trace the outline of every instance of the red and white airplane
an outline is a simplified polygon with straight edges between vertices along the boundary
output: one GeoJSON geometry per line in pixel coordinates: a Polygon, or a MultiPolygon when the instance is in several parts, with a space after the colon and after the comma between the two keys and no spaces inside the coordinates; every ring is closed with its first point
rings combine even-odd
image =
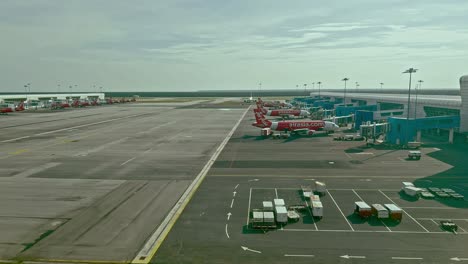
{"type": "Polygon", "coordinates": [[[286,117],[293,116],[307,116],[311,114],[309,112],[305,110],[285,109],[278,109],[268,110],[262,107],[260,103],[257,103],[257,109],[263,113],[264,115],[271,116],[281,116],[283,117],[288,116],[286,117]]]}
{"type": "Polygon", "coordinates": [[[19,106],[16,106],[15,111],[24,111],[25,110],[24,106],[24,102],[22,102],[17,105],[19,106]]]}
{"type": "Polygon", "coordinates": [[[4,105],[2,106],[0,106],[0,113],[2,114],[6,114],[10,112],[13,112],[13,110],[10,106],[4,105]]]}
{"type": "Polygon", "coordinates": [[[280,131],[286,131],[291,132],[297,134],[303,134],[312,135],[316,131],[322,130],[327,131],[335,131],[340,127],[333,122],[320,120],[306,121],[286,121],[272,122],[266,119],[262,113],[258,111],[254,111],[256,122],[251,125],[261,128],[271,128],[271,130],[280,131]]]}
{"type": "Polygon", "coordinates": [[[277,101],[266,101],[266,102],[261,100],[261,98],[258,98],[257,103],[258,104],[265,107],[292,107],[292,105],[291,104],[277,101]]]}

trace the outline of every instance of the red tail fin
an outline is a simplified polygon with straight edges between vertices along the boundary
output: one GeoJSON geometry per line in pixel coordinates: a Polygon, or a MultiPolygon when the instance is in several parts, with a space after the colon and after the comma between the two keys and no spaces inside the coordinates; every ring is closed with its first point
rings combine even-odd
{"type": "Polygon", "coordinates": [[[267,113],[267,110],[263,108],[262,104],[258,102],[257,103],[257,109],[261,110],[262,113],[265,114],[267,113]]]}
{"type": "Polygon", "coordinates": [[[254,112],[258,128],[259,127],[270,127],[272,123],[269,120],[265,119],[265,118],[260,109],[254,109],[254,112]]]}

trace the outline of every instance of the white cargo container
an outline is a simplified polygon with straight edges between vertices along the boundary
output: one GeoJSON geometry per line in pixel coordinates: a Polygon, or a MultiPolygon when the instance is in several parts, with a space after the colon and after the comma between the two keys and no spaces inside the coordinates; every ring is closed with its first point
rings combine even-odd
{"type": "Polygon", "coordinates": [[[261,129],[261,136],[266,137],[270,136],[272,132],[271,129],[272,128],[265,128],[261,129]]]}
{"type": "Polygon", "coordinates": [[[389,218],[393,220],[400,221],[402,220],[402,209],[397,206],[393,204],[384,204],[384,206],[388,209],[390,214],[389,218]]]}
{"type": "Polygon", "coordinates": [[[372,212],[377,218],[381,219],[385,219],[389,218],[389,213],[387,209],[388,208],[386,208],[380,204],[372,204],[372,212]]]}
{"type": "Polygon", "coordinates": [[[263,212],[264,224],[264,225],[269,226],[274,225],[275,223],[274,213],[272,212],[263,212]]]}
{"type": "Polygon", "coordinates": [[[283,199],[274,199],[274,205],[277,206],[285,206],[285,203],[283,199]]]}
{"type": "Polygon", "coordinates": [[[263,212],[258,212],[254,211],[253,213],[252,222],[252,227],[255,228],[261,228],[263,226],[264,214],[263,212]]]}
{"type": "Polygon", "coordinates": [[[263,209],[266,211],[273,211],[273,203],[270,201],[263,201],[263,209]]]}
{"type": "Polygon", "coordinates": [[[276,217],[276,221],[279,223],[284,224],[288,222],[288,215],[286,207],[282,206],[277,206],[275,207],[276,217]]]}
{"type": "Polygon", "coordinates": [[[318,194],[322,196],[326,194],[326,184],[322,182],[318,181],[316,181],[315,184],[315,190],[318,194]]]}
{"type": "Polygon", "coordinates": [[[312,201],[311,203],[312,213],[313,217],[320,218],[324,217],[323,216],[323,206],[321,202],[319,201],[312,201]]]}
{"type": "Polygon", "coordinates": [[[413,197],[418,198],[420,193],[421,193],[421,189],[416,187],[412,187],[411,186],[407,187],[404,187],[403,190],[404,191],[406,195],[413,197]]]}

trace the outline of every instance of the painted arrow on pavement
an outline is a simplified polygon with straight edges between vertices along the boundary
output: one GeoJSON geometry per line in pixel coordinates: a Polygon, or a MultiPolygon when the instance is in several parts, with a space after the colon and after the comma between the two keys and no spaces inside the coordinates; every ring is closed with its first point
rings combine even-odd
{"type": "Polygon", "coordinates": [[[242,246],[241,247],[244,251],[248,251],[256,253],[260,253],[259,254],[263,252],[255,250],[251,249],[247,248],[249,247],[242,246]]]}

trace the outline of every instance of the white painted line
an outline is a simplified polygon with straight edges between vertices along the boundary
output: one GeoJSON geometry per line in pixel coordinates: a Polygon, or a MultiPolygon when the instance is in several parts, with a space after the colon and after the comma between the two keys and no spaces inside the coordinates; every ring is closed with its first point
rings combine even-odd
{"type": "Polygon", "coordinates": [[[431,218],[431,222],[432,222],[437,226],[439,226],[439,224],[432,219],[431,218]]]}
{"type": "Polygon", "coordinates": [[[244,251],[248,251],[256,253],[259,253],[260,255],[261,251],[260,251],[247,248],[249,247],[242,246],[241,247],[244,251]]]}
{"type": "Polygon", "coordinates": [[[458,227],[459,229],[466,233],[466,230],[459,226],[458,227]]]}
{"type": "MultiPolygon", "coordinates": [[[[392,231],[380,218],[379,220],[386,228],[389,232],[393,232],[392,231]]],[[[362,198],[354,189],[352,190],[354,193],[360,200],[364,202],[364,198],[363,200],[362,198]]]]}
{"type": "Polygon", "coordinates": [[[348,255],[344,255],[339,257],[347,259],[353,258],[364,259],[367,257],[363,256],[354,256],[348,255]]]}
{"type": "Polygon", "coordinates": [[[132,158],[126,161],[119,165],[122,166],[123,166],[128,163],[137,158],[135,157],[132,158]]]}
{"type": "MultiPolygon", "coordinates": [[[[415,218],[418,220],[433,220],[431,219],[436,220],[449,220],[446,218],[415,218]]],[[[453,220],[464,221],[468,221],[468,219],[449,219],[453,221],[453,220]]]]}
{"type": "Polygon", "coordinates": [[[25,136],[17,138],[6,140],[0,141],[2,143],[12,142],[15,141],[31,137],[29,136],[25,136]]]}
{"type": "Polygon", "coordinates": [[[228,239],[230,239],[230,237],[228,233],[228,224],[226,224],[225,227],[225,232],[228,239]]]}
{"type": "Polygon", "coordinates": [[[275,188],[275,193],[276,199],[278,199],[278,195],[277,188],[275,188]]]}
{"type": "Polygon", "coordinates": [[[102,121],[85,124],[71,127],[60,129],[35,134],[32,136],[40,136],[54,133],[68,130],[73,129],[90,126],[100,124],[106,123],[118,120],[134,117],[146,114],[148,113],[143,113],[145,114],[139,114],[128,116],[110,119],[102,121]]]}
{"type": "MultiPolygon", "coordinates": [[[[358,189],[354,188],[356,189],[328,189],[326,190],[333,191],[350,191],[354,190],[359,191],[380,191],[378,190],[387,191],[400,191],[400,189],[358,189]]],[[[251,189],[258,190],[271,190],[275,189],[282,190],[300,190],[300,188],[281,188],[263,187],[254,187],[251,189]]]]}
{"type": "Polygon", "coordinates": [[[392,259],[397,260],[421,260],[424,258],[416,257],[392,257],[392,259]]]}
{"type": "Polygon", "coordinates": [[[459,208],[442,207],[401,207],[399,208],[408,209],[429,209],[434,210],[432,209],[439,210],[455,210],[459,208]]]}
{"type": "Polygon", "coordinates": [[[312,220],[314,224],[316,230],[318,230],[318,228],[316,224],[315,220],[313,216],[309,205],[307,201],[305,199],[305,203],[307,207],[308,211],[310,214],[312,220]]]}
{"type": "MultiPolygon", "coordinates": [[[[452,233],[441,231],[432,232],[416,231],[392,231],[392,232],[380,230],[354,230],[356,231],[350,230],[328,230],[320,229],[322,230],[308,229],[301,229],[285,228],[285,229],[281,231],[300,232],[332,232],[353,233],[381,233],[396,234],[400,233],[405,234],[450,234],[452,233]]],[[[460,233],[458,234],[464,235],[468,235],[468,231],[467,233],[460,233]]]]}
{"type": "Polygon", "coordinates": [[[61,163],[54,162],[50,162],[33,168],[31,168],[20,173],[13,175],[13,177],[18,178],[25,178],[35,174],[46,170],[57,166],[61,164],[61,163]]]}
{"type": "Polygon", "coordinates": [[[232,208],[234,203],[234,197],[231,202],[230,208],[232,208]]]}
{"type": "Polygon", "coordinates": [[[151,147],[150,149],[149,149],[145,151],[144,150],[144,154],[146,154],[153,150],[151,147]]]}
{"type": "MultiPolygon", "coordinates": [[[[415,222],[423,229],[427,232],[429,232],[429,230],[428,230],[414,218],[410,215],[403,209],[402,210],[403,212],[415,222]]],[[[398,206],[397,204],[384,193],[380,190],[378,191],[390,201],[394,204],[398,206]]]]}
{"type": "Polygon", "coordinates": [[[250,188],[249,195],[249,200],[248,204],[247,217],[246,224],[248,227],[249,223],[250,211],[251,200],[252,188],[250,188]]]}
{"type": "Polygon", "coordinates": [[[237,189],[239,185],[240,184],[237,184],[234,189],[237,189]]]}
{"type": "Polygon", "coordinates": [[[314,255],[303,255],[289,254],[284,254],[285,257],[314,257],[314,255]]]}
{"type": "Polygon", "coordinates": [[[352,158],[348,153],[344,152],[346,156],[350,159],[352,159],[352,158]]]}
{"type": "Polygon", "coordinates": [[[237,192],[235,190],[233,193],[233,197],[235,197],[237,192]]]}
{"type": "Polygon", "coordinates": [[[213,154],[211,158],[186,190],[156,230],[147,241],[132,262],[133,263],[138,263],[147,264],[153,257],[171,229],[185,208],[191,198],[200,185],[203,180],[233,134],[250,109],[250,107],[246,109],[246,110],[213,154]]]}
{"type": "Polygon", "coordinates": [[[342,215],[350,227],[352,231],[356,231],[354,229],[344,214],[338,205],[329,191],[327,189],[327,192],[332,200],[335,204],[342,215]]]}

